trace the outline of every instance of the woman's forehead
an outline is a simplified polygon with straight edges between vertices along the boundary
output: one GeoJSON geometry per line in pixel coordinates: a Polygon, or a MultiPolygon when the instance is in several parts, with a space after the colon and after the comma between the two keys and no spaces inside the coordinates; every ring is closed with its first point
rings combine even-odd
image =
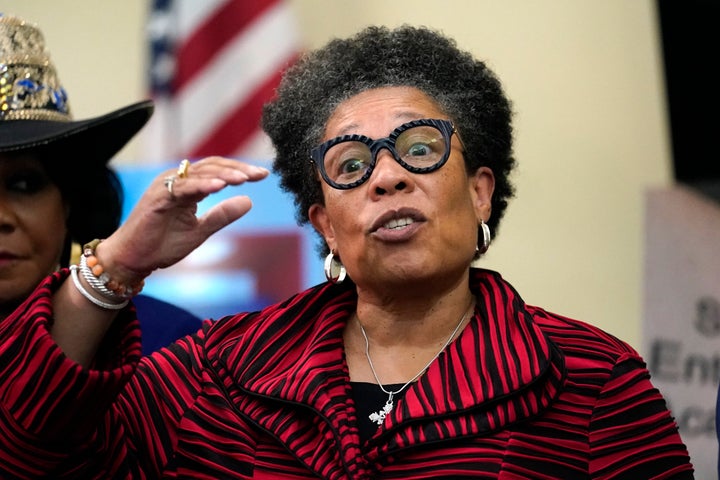
{"type": "Polygon", "coordinates": [[[352,133],[371,133],[363,130],[370,128],[378,129],[378,133],[388,133],[398,126],[409,121],[424,118],[433,118],[445,116],[436,102],[424,92],[414,87],[400,86],[396,87],[384,87],[366,90],[355,95],[340,103],[331,114],[325,126],[325,137],[329,138],[352,133]]]}

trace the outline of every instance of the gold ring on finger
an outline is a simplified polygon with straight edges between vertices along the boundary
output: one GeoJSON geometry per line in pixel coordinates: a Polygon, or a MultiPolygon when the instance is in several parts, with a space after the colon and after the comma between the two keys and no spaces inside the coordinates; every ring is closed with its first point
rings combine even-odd
{"type": "Polygon", "coordinates": [[[185,178],[188,176],[190,163],[188,159],[183,159],[180,163],[180,164],[177,170],[177,177],[181,178],[185,178]]]}

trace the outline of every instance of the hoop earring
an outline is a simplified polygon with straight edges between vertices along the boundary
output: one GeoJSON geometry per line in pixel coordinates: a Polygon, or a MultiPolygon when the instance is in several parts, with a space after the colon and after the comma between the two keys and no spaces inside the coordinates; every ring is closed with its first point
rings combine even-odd
{"type": "Polygon", "coordinates": [[[481,219],[480,229],[481,228],[483,235],[482,246],[478,248],[479,254],[484,254],[488,249],[490,245],[492,239],[490,229],[488,225],[481,219]]]}
{"type": "Polygon", "coordinates": [[[335,259],[334,252],[331,251],[325,258],[324,267],[324,272],[327,279],[330,283],[335,284],[339,284],[343,282],[346,277],[347,272],[343,264],[339,260],[335,259]]]}

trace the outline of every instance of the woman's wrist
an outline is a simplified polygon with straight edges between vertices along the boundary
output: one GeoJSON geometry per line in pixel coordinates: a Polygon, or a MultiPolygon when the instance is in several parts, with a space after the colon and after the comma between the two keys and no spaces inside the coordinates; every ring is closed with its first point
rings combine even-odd
{"type": "Polygon", "coordinates": [[[97,239],[84,245],[80,261],[79,269],[83,277],[93,290],[107,299],[115,302],[127,300],[140,293],[144,285],[144,275],[122,267],[113,261],[112,250],[108,250],[104,244],[103,240],[97,239]]]}
{"type": "Polygon", "coordinates": [[[77,272],[81,268],[77,265],[72,265],[70,268],[72,281],[77,290],[82,296],[95,305],[105,310],[119,310],[127,306],[129,299],[121,300],[119,302],[107,301],[103,298],[98,298],[98,293],[102,295],[92,284],[88,282],[86,277],[82,276],[85,280],[85,284],[81,279],[81,275],[77,272]]]}

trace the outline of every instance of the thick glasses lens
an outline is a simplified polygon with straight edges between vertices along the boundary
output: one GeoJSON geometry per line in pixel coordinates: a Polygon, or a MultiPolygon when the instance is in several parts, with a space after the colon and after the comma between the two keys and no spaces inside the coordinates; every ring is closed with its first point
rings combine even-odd
{"type": "Polygon", "coordinates": [[[371,166],[372,158],[372,154],[369,146],[362,142],[358,141],[346,141],[336,144],[327,150],[324,156],[324,168],[327,175],[332,181],[340,185],[350,184],[357,181],[363,177],[371,166]]]}
{"type": "Polygon", "coordinates": [[[362,179],[373,166],[376,156],[382,148],[388,148],[396,160],[411,171],[421,171],[432,168],[443,160],[448,150],[448,146],[442,131],[431,125],[420,125],[396,130],[390,138],[374,141],[366,137],[355,136],[339,141],[327,149],[323,158],[324,171],[331,181],[341,186],[352,184],[362,179]]]}
{"type": "Polygon", "coordinates": [[[440,161],[447,151],[447,146],[445,140],[441,131],[432,126],[421,125],[407,129],[400,133],[395,140],[395,152],[398,159],[415,168],[423,169],[432,167],[440,161]]]}

